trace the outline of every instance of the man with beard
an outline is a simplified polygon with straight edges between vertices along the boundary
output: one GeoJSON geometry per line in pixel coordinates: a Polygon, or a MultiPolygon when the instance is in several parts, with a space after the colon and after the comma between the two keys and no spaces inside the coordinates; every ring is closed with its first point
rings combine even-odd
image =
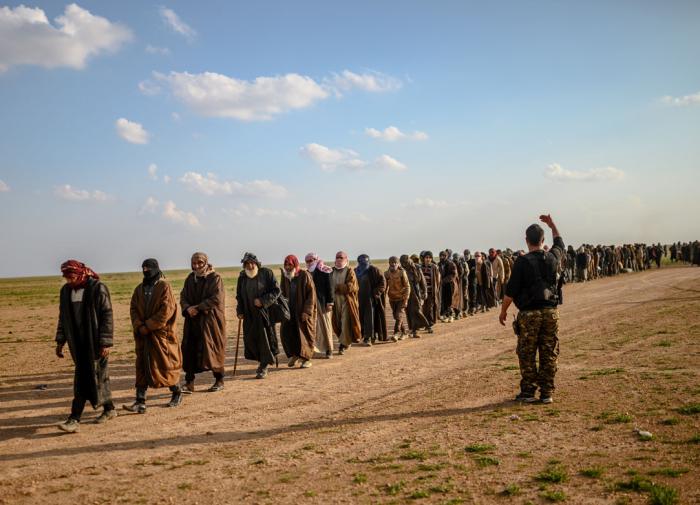
{"type": "Polygon", "coordinates": [[[311,273],[315,288],[317,303],[316,336],[316,348],[329,359],[332,358],[334,345],[333,340],[333,334],[331,316],[334,301],[330,277],[333,268],[327,267],[316,253],[308,253],[305,258],[307,270],[311,273]]]}
{"type": "Polygon", "coordinates": [[[458,270],[458,279],[459,291],[458,295],[460,299],[460,317],[466,317],[469,304],[468,284],[469,268],[465,256],[461,256],[457,253],[453,253],[453,260],[458,270]]]}
{"type": "Polygon", "coordinates": [[[464,258],[465,258],[468,271],[467,281],[468,307],[468,315],[472,315],[476,312],[477,298],[477,273],[476,262],[471,253],[467,248],[464,252],[464,258]]]}
{"type": "Polygon", "coordinates": [[[170,285],[164,279],[157,260],[151,258],[142,262],[143,281],[135,290],[132,296],[130,307],[130,314],[135,343],[136,363],[136,401],[131,405],[122,405],[125,410],[142,414],[146,412],[146,394],[149,386],[153,388],[168,387],[172,394],[168,407],[175,407],[181,404],[182,391],[179,384],[182,359],[180,344],[175,334],[175,326],[177,311],[177,304],[170,285]]]}
{"type": "Polygon", "coordinates": [[[264,379],[268,374],[268,366],[277,362],[278,344],[274,322],[270,318],[268,308],[276,302],[281,292],[274,274],[270,269],[263,267],[254,254],[246,252],[242,260],[243,268],[240,274],[237,286],[237,317],[243,320],[244,342],[244,354],[245,358],[259,363],[256,373],[256,379],[264,379]]]}
{"type": "Polygon", "coordinates": [[[186,382],[182,392],[189,394],[194,392],[195,374],[209,370],[213,372],[215,382],[207,391],[216,392],[224,389],[224,381],[226,342],[225,293],[222,278],[208,261],[208,256],[202,252],[195,252],[191,258],[191,272],[186,279],[180,295],[180,303],[184,324],[182,347],[183,365],[186,382]]]}
{"type": "Polygon", "coordinates": [[[410,288],[408,278],[406,272],[402,266],[399,266],[399,259],[395,256],[389,257],[389,268],[384,274],[386,280],[387,294],[394,321],[394,326],[392,340],[395,342],[405,337],[405,325],[404,321],[405,311],[410,293],[410,288]]]}
{"type": "Polygon", "coordinates": [[[440,309],[440,293],[441,281],[439,268],[433,261],[433,255],[431,251],[424,251],[421,255],[422,263],[421,271],[425,280],[426,286],[426,297],[423,306],[423,313],[431,327],[437,322],[440,309]]]}
{"type": "Polygon", "coordinates": [[[387,341],[387,334],[385,308],[385,294],[386,286],[384,277],[379,269],[370,263],[369,255],[363,254],[358,257],[358,264],[355,270],[359,288],[358,295],[359,311],[362,333],[365,345],[371,346],[378,337],[380,341],[387,341]]]}
{"type": "Polygon", "coordinates": [[[550,215],[541,215],[540,219],[553,231],[553,245],[549,251],[544,251],[544,230],[536,223],[526,229],[526,242],[529,252],[515,262],[511,278],[506,290],[506,295],[499,317],[499,322],[504,326],[509,306],[514,302],[519,310],[514,327],[517,338],[517,351],[521,374],[520,393],[516,396],[516,400],[530,403],[535,401],[535,392],[539,386],[540,392],[540,401],[546,404],[551,403],[559,351],[558,331],[559,323],[557,284],[557,273],[561,258],[565,253],[565,245],[550,215]],[[539,354],[539,370],[537,364],[539,354]]]}
{"type": "Polygon", "coordinates": [[[449,254],[446,250],[439,253],[439,266],[441,282],[441,302],[440,321],[450,323],[454,321],[453,300],[456,286],[457,270],[456,266],[449,257],[449,254]]]}
{"type": "Polygon", "coordinates": [[[353,269],[349,267],[348,255],[340,250],[336,255],[335,262],[331,276],[331,291],[333,292],[334,302],[332,313],[332,319],[333,329],[340,342],[339,349],[339,355],[344,354],[347,348],[361,340],[362,336],[360,321],[358,298],[358,292],[359,288],[357,278],[353,269]]]}
{"type": "Polygon", "coordinates": [[[71,413],[66,421],[57,425],[61,430],[70,433],[78,431],[80,421],[86,402],[90,402],[94,410],[101,406],[105,409],[95,422],[100,424],[116,417],[111,395],[108,366],[108,358],[113,342],[113,311],[109,292],[106,286],[99,281],[99,276],[83,263],[72,259],[61,264],[61,272],[66,281],[60,292],[59,318],[57,327],[55,352],[58,358],[64,358],[63,347],[67,343],[75,365],[71,413]]]}
{"type": "Polygon", "coordinates": [[[478,293],[477,297],[481,308],[481,313],[489,310],[496,305],[495,300],[495,292],[493,287],[492,264],[486,259],[486,255],[478,251],[475,253],[475,257],[477,272],[477,285],[478,293]]]}
{"type": "Polygon", "coordinates": [[[406,314],[409,330],[413,338],[419,338],[417,331],[423,328],[427,329],[429,334],[433,332],[431,326],[422,311],[423,302],[426,298],[427,289],[425,281],[420,269],[407,255],[402,255],[400,258],[401,265],[405,271],[410,290],[406,306],[406,314]]]}
{"type": "Polygon", "coordinates": [[[282,344],[286,354],[289,359],[288,366],[293,368],[300,359],[302,368],[308,368],[312,365],[316,336],[317,303],[314,284],[310,273],[300,270],[299,259],[293,255],[288,255],[284,260],[282,272],[281,293],[289,300],[290,320],[281,322],[280,333],[282,344]]]}
{"type": "Polygon", "coordinates": [[[496,304],[500,303],[503,295],[504,271],[503,261],[497,254],[495,248],[489,248],[488,261],[491,265],[491,271],[493,279],[494,296],[495,298],[496,304]]]}

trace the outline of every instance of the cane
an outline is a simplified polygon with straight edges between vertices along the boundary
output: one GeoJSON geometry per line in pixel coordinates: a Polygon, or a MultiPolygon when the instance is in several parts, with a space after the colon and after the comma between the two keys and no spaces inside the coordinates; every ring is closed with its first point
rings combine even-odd
{"type": "Polygon", "coordinates": [[[238,329],[236,343],[236,349],[235,354],[234,365],[233,376],[237,375],[236,374],[237,365],[239,350],[240,337],[241,331],[242,319],[238,319],[238,329]]]}

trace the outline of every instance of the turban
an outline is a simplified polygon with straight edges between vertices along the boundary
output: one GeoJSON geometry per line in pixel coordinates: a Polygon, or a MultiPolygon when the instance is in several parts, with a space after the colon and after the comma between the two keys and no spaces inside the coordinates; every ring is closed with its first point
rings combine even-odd
{"type": "Polygon", "coordinates": [[[87,267],[84,263],[73,260],[68,260],[61,265],[61,271],[63,276],[66,277],[72,274],[77,277],[74,282],[69,283],[71,288],[76,289],[84,288],[89,278],[99,280],[99,275],[94,272],[91,268],[87,267]]]}

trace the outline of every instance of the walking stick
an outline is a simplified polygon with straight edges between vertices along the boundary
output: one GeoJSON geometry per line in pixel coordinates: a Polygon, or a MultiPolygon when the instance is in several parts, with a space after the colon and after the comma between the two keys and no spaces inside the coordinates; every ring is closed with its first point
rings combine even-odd
{"type": "Polygon", "coordinates": [[[236,346],[234,364],[233,376],[237,375],[236,374],[237,365],[239,350],[240,337],[241,331],[242,319],[238,319],[238,329],[236,342],[236,346]]]}

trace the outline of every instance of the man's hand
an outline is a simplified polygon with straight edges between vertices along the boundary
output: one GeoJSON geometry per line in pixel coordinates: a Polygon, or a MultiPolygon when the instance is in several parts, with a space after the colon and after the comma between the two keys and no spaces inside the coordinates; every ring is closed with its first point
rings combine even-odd
{"type": "Polygon", "coordinates": [[[63,344],[57,344],[56,347],[55,352],[57,357],[60,358],[64,358],[63,348],[63,344]]]}
{"type": "Polygon", "coordinates": [[[100,350],[100,357],[102,358],[106,358],[109,356],[111,348],[109,347],[102,347],[100,350]]]}
{"type": "Polygon", "coordinates": [[[308,321],[309,317],[309,315],[305,313],[302,313],[301,316],[301,321],[304,322],[308,321]]]}
{"type": "Polygon", "coordinates": [[[187,312],[190,317],[196,317],[198,313],[197,307],[191,306],[187,308],[187,312]]]}
{"type": "Polygon", "coordinates": [[[507,312],[506,310],[502,308],[499,315],[499,321],[502,326],[505,326],[505,323],[507,319],[507,312]]]}
{"type": "Polygon", "coordinates": [[[327,303],[325,307],[325,312],[328,313],[332,311],[333,305],[332,303],[327,303]]]}
{"type": "Polygon", "coordinates": [[[544,214],[539,216],[540,220],[544,223],[547,224],[548,227],[552,228],[553,226],[553,221],[550,214],[546,214],[545,216],[544,214]]]}
{"type": "Polygon", "coordinates": [[[141,325],[138,330],[139,334],[142,336],[147,336],[150,332],[146,326],[145,325],[141,325]]]}
{"type": "Polygon", "coordinates": [[[262,308],[263,306],[263,305],[260,299],[256,298],[254,301],[254,303],[255,307],[262,308]]]}

